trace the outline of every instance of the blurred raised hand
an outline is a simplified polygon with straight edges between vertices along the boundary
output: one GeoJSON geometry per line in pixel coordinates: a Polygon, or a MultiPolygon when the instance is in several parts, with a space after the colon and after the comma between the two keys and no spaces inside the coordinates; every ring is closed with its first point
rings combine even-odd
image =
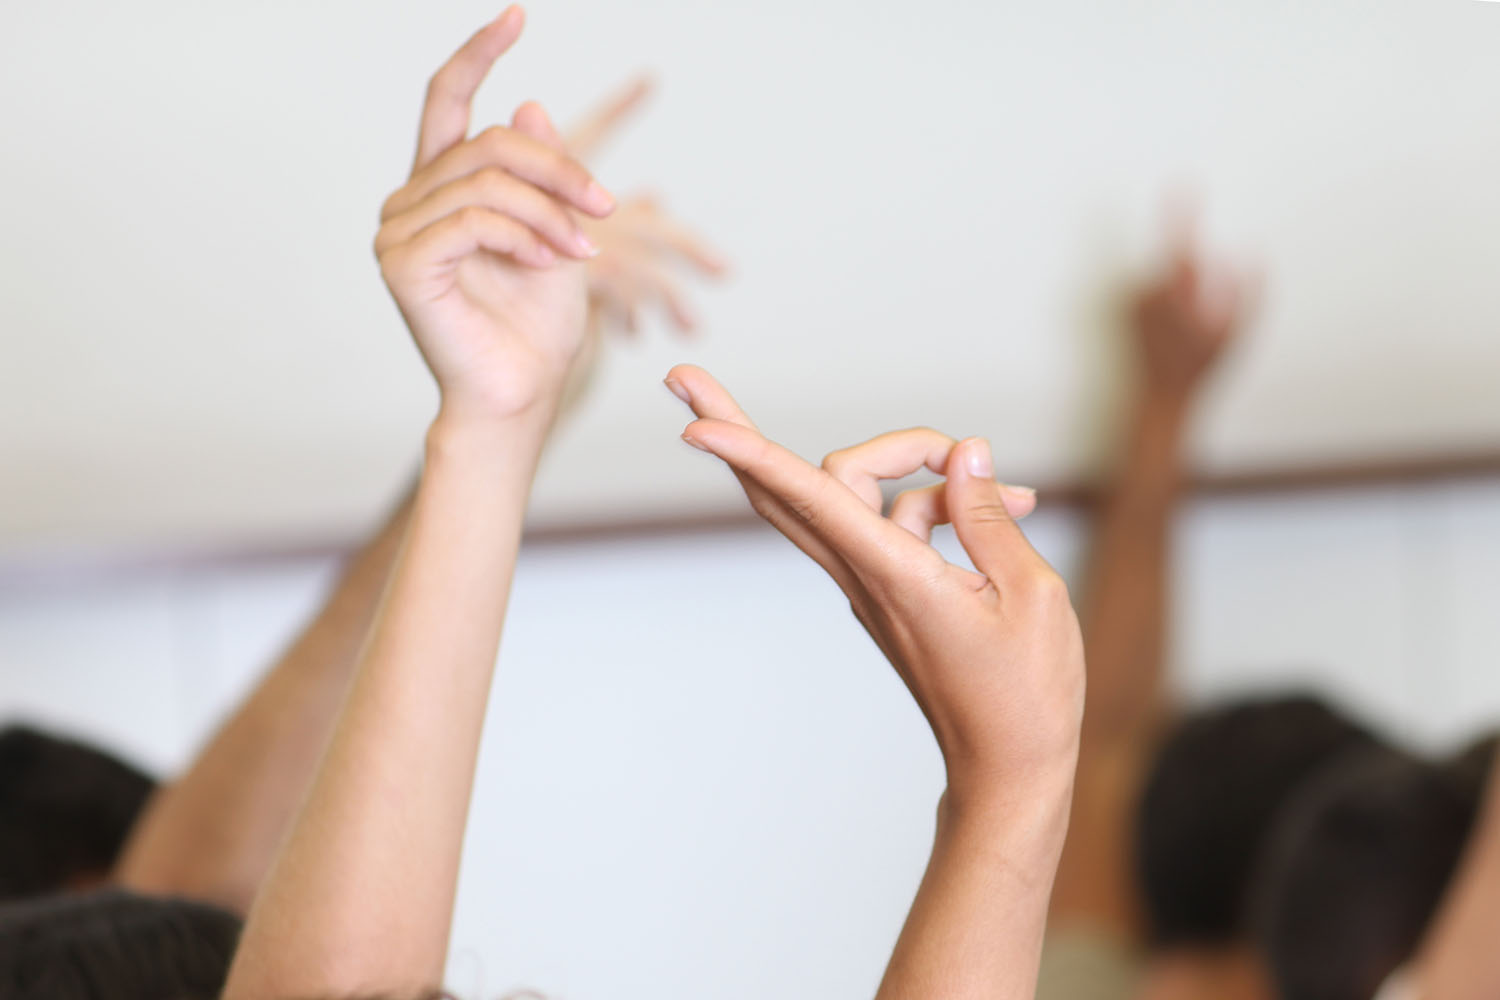
{"type": "Polygon", "coordinates": [[[1247,325],[1259,296],[1259,276],[1208,254],[1201,245],[1196,219],[1191,211],[1176,209],[1169,224],[1167,260],[1159,273],[1136,291],[1130,303],[1130,317],[1138,346],[1147,396],[1183,401],[1191,399],[1247,325]]]}
{"type": "MultiPolygon", "coordinates": [[[[589,266],[589,293],[599,327],[605,332],[618,329],[631,334],[639,331],[643,309],[660,307],[675,329],[683,334],[697,331],[698,321],[684,294],[683,283],[688,277],[719,278],[727,271],[725,258],[693,230],[667,213],[659,198],[649,194],[623,196],[618,210],[606,220],[585,220],[585,231],[602,252],[589,266]]],[[[604,145],[639,111],[654,87],[645,76],[632,80],[602,102],[566,135],[567,147],[574,156],[586,162],[596,157],[604,145]]]]}

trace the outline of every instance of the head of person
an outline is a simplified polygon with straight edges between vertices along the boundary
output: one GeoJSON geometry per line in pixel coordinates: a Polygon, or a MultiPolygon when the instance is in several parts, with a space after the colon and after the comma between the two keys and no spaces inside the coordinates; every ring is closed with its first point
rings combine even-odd
{"type": "Polygon", "coordinates": [[[1413,958],[1455,872],[1480,808],[1493,749],[1491,742],[1446,763],[1431,763],[1391,749],[1372,749],[1335,764],[1306,787],[1285,814],[1267,853],[1254,920],[1279,993],[1288,1000],[1371,1000],[1387,980],[1413,958]]]}
{"type": "Polygon", "coordinates": [[[227,911],[199,902],[143,896],[114,889],[48,896],[0,905],[0,994],[11,1000],[216,1000],[222,990],[240,931],[240,919],[227,911]]]}
{"type": "Polygon", "coordinates": [[[1256,867],[1279,812],[1311,776],[1338,757],[1378,743],[1371,731],[1314,696],[1298,694],[1236,701],[1188,714],[1166,735],[1146,775],[1137,818],[1135,857],[1137,878],[1156,969],[1164,986],[1153,995],[1263,997],[1269,988],[1265,967],[1246,918],[1256,867]]]}
{"type": "Polygon", "coordinates": [[[12,725],[0,730],[0,902],[65,889],[84,888],[100,882],[109,874],[129,832],[156,784],[147,774],[116,757],[80,742],[52,735],[28,726],[12,725]]]}

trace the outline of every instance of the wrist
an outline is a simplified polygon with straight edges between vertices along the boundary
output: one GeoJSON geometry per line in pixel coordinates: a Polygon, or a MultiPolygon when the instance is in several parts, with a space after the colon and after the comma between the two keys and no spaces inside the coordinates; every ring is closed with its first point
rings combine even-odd
{"type": "Polygon", "coordinates": [[[992,846],[1009,857],[1033,856],[1043,858],[1059,853],[1066,836],[1073,792],[1076,759],[1075,755],[1044,773],[1039,773],[1022,782],[977,782],[951,776],[938,806],[938,837],[992,846]]]}
{"type": "Polygon", "coordinates": [[[452,401],[446,398],[428,429],[424,443],[426,468],[454,462],[470,465],[489,466],[522,462],[532,465],[538,459],[555,414],[555,406],[535,406],[502,415],[491,411],[452,405],[452,401]]]}

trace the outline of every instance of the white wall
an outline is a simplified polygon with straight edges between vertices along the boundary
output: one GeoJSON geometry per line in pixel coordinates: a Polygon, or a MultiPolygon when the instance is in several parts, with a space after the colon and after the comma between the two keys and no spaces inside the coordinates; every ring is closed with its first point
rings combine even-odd
{"type": "MultiPolygon", "coordinates": [[[[454,938],[451,985],[476,1000],[528,983],[561,997],[648,1000],[663,996],[854,998],[870,996],[924,862],[941,771],[920,716],[821,572],[768,530],[667,539],[533,548],[521,561],[479,775],[454,938]]],[[[1196,698],[1312,678],[1384,723],[1428,745],[1448,745],[1500,713],[1500,481],[1451,486],[1194,504],[1181,525],[1177,578],[1179,682],[1196,698]]],[[[0,599],[0,715],[41,713],[115,741],[160,767],[178,766],[314,603],[333,567],[315,562],[242,570],[149,573],[79,588],[44,586],[0,599]]],[[[1027,530],[1046,556],[1070,571],[1080,551],[1078,525],[1070,515],[1038,514],[1027,530]]]]}
{"type": "MultiPolygon", "coordinates": [[[[724,376],[766,427],[808,454],[910,422],[1006,440],[1008,464],[1023,479],[1050,481],[1084,466],[1090,440],[1074,417],[1115,372],[1099,350],[1101,299],[1151,242],[1162,192],[1182,181],[1201,187],[1217,238],[1266,264],[1270,285],[1262,326],[1208,417],[1206,459],[1221,468],[1367,453],[1493,446],[1500,433],[1492,386],[1500,361],[1493,265],[1500,255],[1500,131],[1493,127],[1493,96],[1500,88],[1500,5],[1462,0],[1078,0],[1067,2],[781,0],[736,4],[681,0],[536,0],[528,36],[483,92],[477,121],[502,121],[521,98],[542,97],[565,119],[640,66],[656,68],[664,89],[650,115],[600,168],[623,192],[651,182],[738,263],[733,286],[703,299],[711,337],[701,344],[651,342],[619,353],[606,367],[596,408],[564,435],[538,486],[539,518],[570,521],[737,505],[733,488],[679,450],[680,409],[656,384],[673,361],[699,360],[724,376]]],[[[377,280],[368,247],[377,207],[405,172],[423,80],[456,43],[497,10],[499,0],[270,0],[254,3],[85,0],[13,5],[0,36],[0,189],[9,193],[0,240],[0,466],[12,471],[0,509],[0,551],[33,544],[224,543],[347,535],[412,462],[431,391],[377,280]]]]}

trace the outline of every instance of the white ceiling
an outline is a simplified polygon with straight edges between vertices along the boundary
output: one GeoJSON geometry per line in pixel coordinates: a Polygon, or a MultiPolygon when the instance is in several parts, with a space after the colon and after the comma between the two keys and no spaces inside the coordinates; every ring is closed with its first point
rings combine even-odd
{"type": "MultiPolygon", "coordinates": [[[[740,503],[727,476],[676,439],[686,416],[658,382],[672,362],[694,360],[717,372],[767,430],[810,455],[911,422],[991,436],[1010,479],[1052,481],[1077,475],[1093,456],[1117,367],[1104,307],[1111,288],[1148,256],[1164,191],[1188,183],[1202,192],[1215,238],[1268,272],[1261,323],[1207,412],[1202,455],[1216,469],[1499,444],[1500,198],[1500,5],[1463,0],[1221,0],[1217,3],[779,0],[739,5],[682,0],[534,2],[527,36],[481,94],[481,124],[536,96],[564,120],[639,67],[652,67],[663,85],[651,111],[599,167],[618,191],[649,184],[732,254],[733,283],[698,296],[709,329],[702,342],[680,343],[654,332],[609,357],[588,410],[562,432],[537,489],[536,519],[552,524],[731,509],[740,503]]],[[[424,78],[495,7],[464,0],[433,6],[381,0],[233,4],[161,0],[127,3],[24,4],[0,35],[0,188],[7,204],[0,240],[0,462],[5,470],[0,550],[53,546],[239,545],[348,537],[365,524],[414,465],[433,394],[379,283],[368,248],[378,203],[403,178],[424,78]]]]}

